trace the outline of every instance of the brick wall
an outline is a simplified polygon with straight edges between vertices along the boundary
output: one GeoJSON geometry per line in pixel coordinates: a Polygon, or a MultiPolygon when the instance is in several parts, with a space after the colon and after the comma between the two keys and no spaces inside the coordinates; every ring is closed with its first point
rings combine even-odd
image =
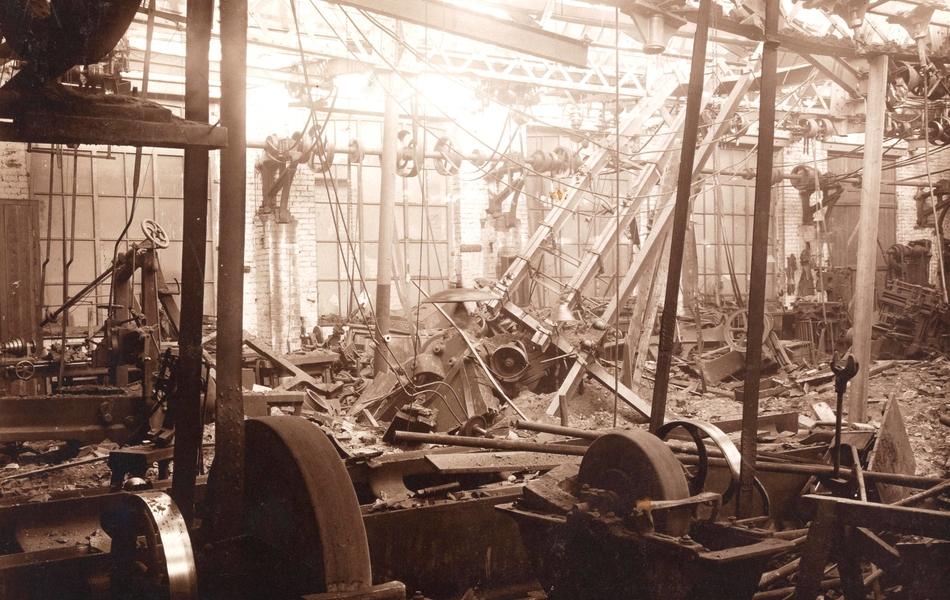
{"type": "Polygon", "coordinates": [[[29,172],[26,148],[26,144],[7,142],[0,142],[0,197],[14,199],[29,199],[29,172]]]}
{"type": "MultiPolygon", "coordinates": [[[[800,253],[805,247],[805,242],[811,242],[813,263],[817,265],[819,248],[818,240],[819,234],[818,224],[802,225],[803,207],[799,192],[786,179],[773,188],[773,200],[778,199],[773,206],[774,240],[775,265],[779,290],[785,289],[789,281],[796,285],[800,271],[789,273],[786,268],[789,256],[794,255],[797,266],[800,253]]],[[[827,151],[819,140],[808,140],[806,150],[806,139],[791,140],[776,158],[776,167],[786,174],[801,163],[814,167],[816,158],[819,171],[823,173],[827,171],[827,151]]],[[[819,198],[817,193],[812,195],[811,202],[815,203],[819,198]]],[[[822,255],[827,263],[827,249],[823,249],[822,255]]]]}
{"type": "MultiPolygon", "coordinates": [[[[927,163],[924,159],[925,142],[921,140],[912,140],[908,142],[908,158],[916,158],[914,162],[897,168],[897,181],[915,178],[911,183],[919,185],[897,185],[896,192],[898,208],[897,213],[897,243],[905,245],[914,240],[930,240],[932,245],[932,257],[930,265],[930,283],[940,285],[938,272],[939,264],[937,239],[932,224],[925,227],[917,227],[917,204],[914,197],[917,193],[926,189],[927,163]]],[[[929,159],[931,174],[950,168],[950,156],[945,152],[936,152],[931,155],[929,159]]],[[[932,175],[932,182],[935,186],[939,180],[947,178],[947,172],[932,175]]],[[[939,146],[930,145],[931,152],[939,146]]]]}

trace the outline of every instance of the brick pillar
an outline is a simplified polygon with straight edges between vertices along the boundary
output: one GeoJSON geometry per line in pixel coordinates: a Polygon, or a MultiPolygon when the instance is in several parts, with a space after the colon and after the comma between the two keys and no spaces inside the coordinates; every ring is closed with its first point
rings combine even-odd
{"type": "Polygon", "coordinates": [[[297,220],[292,218],[289,223],[278,223],[274,213],[257,214],[254,220],[254,268],[256,276],[258,335],[278,351],[287,352],[291,346],[296,347],[299,340],[300,295],[297,274],[297,220]]]}

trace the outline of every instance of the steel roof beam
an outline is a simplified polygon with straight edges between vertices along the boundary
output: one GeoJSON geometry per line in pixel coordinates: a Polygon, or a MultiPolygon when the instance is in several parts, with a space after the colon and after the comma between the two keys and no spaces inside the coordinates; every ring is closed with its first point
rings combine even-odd
{"type": "Polygon", "coordinates": [[[417,0],[397,2],[382,0],[335,0],[336,4],[365,10],[430,28],[559,63],[583,68],[587,66],[587,44],[574,38],[550,32],[537,27],[496,18],[480,12],[434,0],[417,0]]]}

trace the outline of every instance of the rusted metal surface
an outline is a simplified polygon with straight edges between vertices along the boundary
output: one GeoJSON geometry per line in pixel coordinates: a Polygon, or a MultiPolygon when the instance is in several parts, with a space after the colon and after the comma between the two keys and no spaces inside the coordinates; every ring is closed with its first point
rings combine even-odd
{"type": "Polygon", "coordinates": [[[144,418],[143,400],[140,396],[85,394],[65,394],[39,397],[0,397],[0,442],[18,442],[54,439],[75,440],[87,444],[98,443],[108,439],[120,444],[128,442],[144,418]]]}
{"type": "Polygon", "coordinates": [[[650,429],[655,432],[663,425],[666,415],[666,401],[672,357],[678,299],[683,262],[686,231],[690,213],[694,159],[699,138],[700,113],[703,107],[703,83],[705,76],[705,64],[711,5],[711,0],[701,0],[692,51],[689,85],[687,93],[686,114],[673,217],[666,288],[659,334],[659,344],[651,412],[650,429]]]}
{"type": "MultiPolygon", "coordinates": [[[[175,419],[176,435],[172,493],[186,522],[190,525],[194,516],[195,482],[198,472],[198,460],[202,434],[201,406],[202,330],[204,302],[208,199],[208,179],[209,153],[207,148],[186,147],[184,155],[183,204],[182,290],[179,335],[179,360],[177,370],[178,384],[168,406],[175,419]]],[[[187,4],[185,106],[185,118],[207,124],[209,114],[209,53],[213,14],[213,0],[188,0],[187,4]]]]}
{"type": "Polygon", "coordinates": [[[123,503],[115,510],[104,514],[102,518],[103,528],[112,540],[110,550],[112,569],[109,585],[113,595],[124,595],[132,592],[143,597],[166,597],[172,600],[198,600],[197,574],[189,531],[183,516],[169,495],[160,491],[144,491],[126,496],[123,503]],[[136,548],[139,536],[144,536],[147,551],[143,562],[137,562],[136,548]]]}
{"type": "Polygon", "coordinates": [[[349,477],[336,450],[319,428],[305,420],[292,417],[266,417],[247,421],[245,429],[245,481],[254,483],[245,487],[245,535],[257,538],[312,567],[314,572],[288,584],[304,593],[343,591],[368,587],[372,584],[369,550],[356,495],[349,477]]]}
{"type": "Polygon", "coordinates": [[[735,528],[714,522],[721,496],[710,492],[689,496],[686,481],[671,452],[659,439],[639,430],[639,436],[609,434],[594,442],[575,479],[565,466],[528,483],[523,498],[515,504],[498,507],[516,520],[542,586],[551,600],[589,600],[612,597],[676,600],[724,598],[751,599],[768,558],[793,546],[790,541],[770,538],[767,532],[735,528]],[[711,516],[699,517],[702,510],[711,511],[711,516]],[[663,496],[675,496],[679,499],[662,500],[663,496]]]}

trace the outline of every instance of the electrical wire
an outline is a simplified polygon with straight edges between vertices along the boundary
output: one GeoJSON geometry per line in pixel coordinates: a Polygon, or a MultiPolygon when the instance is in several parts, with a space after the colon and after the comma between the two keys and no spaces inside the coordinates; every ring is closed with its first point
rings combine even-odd
{"type": "MultiPolygon", "coordinates": [[[[341,220],[345,222],[342,212],[342,204],[340,200],[335,180],[331,172],[332,165],[328,164],[326,152],[318,152],[324,172],[330,174],[329,178],[332,182],[332,196],[335,200],[335,206],[338,212],[331,211],[337,235],[337,241],[341,258],[344,264],[351,290],[355,293],[355,282],[345,259],[346,254],[339,236],[339,224],[341,220]]],[[[304,72],[308,103],[312,119],[316,122],[316,111],[313,103],[305,54],[303,47],[295,0],[290,0],[291,9],[294,20],[299,49],[304,72]]],[[[384,352],[380,353],[389,368],[394,372],[402,371],[411,382],[411,379],[388,344],[384,344],[385,348],[395,361],[395,368],[384,352]]],[[[365,326],[374,330],[382,339],[382,334],[378,322],[374,317],[372,328],[361,304],[358,300],[357,306],[365,326]]],[[[368,289],[359,261],[353,261],[363,288],[368,289]]],[[[353,244],[347,227],[343,227],[350,252],[354,252],[353,244]]],[[[322,177],[329,201],[331,195],[330,185],[327,181],[328,177],[322,177]]],[[[367,294],[368,302],[372,310],[371,300],[367,294]]],[[[322,132],[318,132],[318,137],[322,137],[322,132]]]]}

